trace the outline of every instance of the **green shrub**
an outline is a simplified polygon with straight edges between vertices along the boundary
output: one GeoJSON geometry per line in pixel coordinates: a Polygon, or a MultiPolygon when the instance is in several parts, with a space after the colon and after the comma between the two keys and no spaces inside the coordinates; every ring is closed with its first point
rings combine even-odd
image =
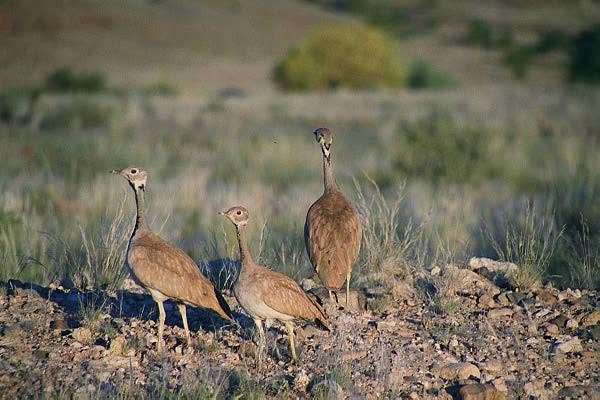
{"type": "Polygon", "coordinates": [[[30,91],[23,89],[13,89],[15,90],[10,90],[0,93],[0,121],[7,122],[25,122],[30,118],[32,110],[32,106],[35,96],[35,94],[30,91]]]}
{"type": "Polygon", "coordinates": [[[522,79],[526,77],[528,70],[534,55],[535,50],[533,48],[526,46],[519,46],[508,51],[505,55],[503,61],[505,65],[509,67],[512,71],[514,77],[518,79],[522,79]]]}
{"type": "Polygon", "coordinates": [[[568,44],[570,39],[568,34],[562,31],[558,30],[550,30],[539,33],[537,42],[533,48],[534,52],[541,54],[553,51],[559,49],[564,48],[568,44]]]}
{"type": "Polygon", "coordinates": [[[412,89],[437,89],[449,87],[454,85],[455,81],[447,74],[434,68],[431,64],[423,61],[419,61],[412,64],[409,68],[406,81],[408,87],[412,89]]]}
{"type": "Polygon", "coordinates": [[[478,19],[470,22],[469,29],[466,36],[466,42],[471,45],[478,46],[488,49],[510,46],[514,41],[512,32],[509,28],[495,29],[485,20],[478,19]]]}
{"type": "Polygon", "coordinates": [[[578,81],[584,81],[592,83],[596,83],[600,82],[600,23],[591,28],[577,34],[572,43],[570,54],[569,76],[571,80],[578,81]]]}
{"type": "Polygon", "coordinates": [[[404,123],[400,126],[393,145],[390,149],[393,159],[393,165],[395,169],[405,175],[414,176],[435,182],[439,182],[443,179],[455,182],[476,181],[485,178],[494,178],[500,171],[490,157],[493,134],[488,128],[473,126],[462,126],[453,118],[444,112],[434,111],[428,116],[415,122],[404,123]]]}
{"type": "Polygon", "coordinates": [[[309,35],[307,39],[297,47],[290,51],[275,69],[274,79],[281,88],[288,90],[319,90],[343,87],[362,89],[377,87],[388,87],[397,88],[403,86],[404,76],[404,71],[398,59],[394,42],[382,32],[371,28],[355,26],[343,26],[318,30],[309,35]]]}
{"type": "Polygon", "coordinates": [[[107,87],[106,81],[102,74],[98,72],[88,72],[76,73],[67,67],[63,67],[49,74],[46,80],[44,89],[49,92],[70,93],[76,92],[87,93],[96,93],[106,91],[107,87]]]}
{"type": "Polygon", "coordinates": [[[118,102],[109,100],[105,101],[99,99],[80,97],[59,105],[42,116],[39,121],[39,128],[42,130],[52,130],[75,131],[85,129],[104,128],[108,128],[118,119],[119,115],[118,102]]]}

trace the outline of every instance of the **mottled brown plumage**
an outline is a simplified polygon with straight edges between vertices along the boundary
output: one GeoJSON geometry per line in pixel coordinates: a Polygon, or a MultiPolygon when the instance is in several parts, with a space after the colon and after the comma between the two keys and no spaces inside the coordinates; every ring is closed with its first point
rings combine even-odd
{"type": "Polygon", "coordinates": [[[349,283],[353,264],[356,262],[360,250],[362,235],[362,228],[357,208],[340,192],[334,179],[331,158],[332,132],[326,128],[319,128],[314,131],[317,141],[321,147],[323,155],[324,185],[324,193],[308,210],[305,225],[305,243],[310,261],[323,284],[328,289],[331,299],[333,300],[332,292],[340,290],[346,282],[346,304],[348,304],[349,283]]]}
{"type": "Polygon", "coordinates": [[[112,173],[120,175],[127,179],[134,191],[136,200],[137,212],[136,224],[130,239],[127,252],[127,263],[136,282],[148,290],[159,307],[158,350],[162,351],[162,340],[166,315],[164,309],[163,302],[168,299],[172,299],[177,302],[182,318],[188,344],[191,345],[191,337],[189,331],[186,312],[186,304],[210,309],[228,321],[233,321],[229,307],[223,297],[206,277],[202,275],[196,264],[184,251],[165,241],[151,231],[146,221],[144,201],[144,194],[147,178],[147,172],[137,167],[130,167],[125,169],[112,171],[112,173]]]}
{"type": "MultiPolygon", "coordinates": [[[[244,207],[238,206],[220,214],[226,216],[236,227],[242,267],[238,278],[234,284],[233,289],[236,298],[241,306],[251,317],[254,321],[258,331],[261,348],[265,346],[265,339],[262,324],[264,320],[276,319],[285,324],[289,337],[292,359],[296,359],[292,321],[296,319],[302,319],[310,321],[329,331],[326,314],[320,305],[305,293],[294,280],[278,272],[256,265],[253,260],[249,251],[245,234],[245,230],[249,217],[249,213],[244,207]]],[[[262,350],[259,350],[259,365],[262,354],[262,350]]]]}

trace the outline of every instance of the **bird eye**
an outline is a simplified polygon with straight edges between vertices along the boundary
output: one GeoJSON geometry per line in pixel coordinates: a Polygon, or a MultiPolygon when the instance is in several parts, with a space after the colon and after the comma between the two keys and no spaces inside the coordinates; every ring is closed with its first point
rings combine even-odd
{"type": "Polygon", "coordinates": [[[242,213],[239,209],[236,214],[239,215],[243,214],[242,213]]]}
{"type": "Polygon", "coordinates": [[[132,169],[131,172],[132,174],[136,174],[137,172],[137,170],[136,169],[132,169]]]}

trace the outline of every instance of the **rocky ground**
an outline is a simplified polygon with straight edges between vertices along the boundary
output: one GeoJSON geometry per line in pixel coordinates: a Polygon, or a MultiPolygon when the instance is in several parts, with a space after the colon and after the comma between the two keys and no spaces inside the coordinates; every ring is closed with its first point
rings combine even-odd
{"type": "Polygon", "coordinates": [[[194,342],[193,349],[186,346],[180,317],[174,304],[167,304],[166,353],[156,353],[156,307],[151,298],[136,288],[115,292],[78,290],[67,284],[45,287],[14,281],[4,282],[0,297],[0,398],[330,398],[491,399],[512,398],[543,399],[566,398],[600,399],[600,314],[598,293],[568,289],[562,291],[548,286],[534,290],[517,292],[506,289],[502,277],[512,266],[483,259],[472,259],[467,266],[460,268],[450,265],[427,272],[410,283],[396,282],[384,302],[374,294],[366,291],[367,311],[354,306],[351,312],[326,303],[333,329],[329,334],[307,325],[299,327],[297,333],[299,361],[292,365],[285,335],[275,324],[268,332],[269,352],[261,369],[256,367],[255,347],[251,339],[252,323],[237,307],[235,299],[228,297],[241,326],[225,325],[218,317],[196,308],[188,311],[194,342]]]}

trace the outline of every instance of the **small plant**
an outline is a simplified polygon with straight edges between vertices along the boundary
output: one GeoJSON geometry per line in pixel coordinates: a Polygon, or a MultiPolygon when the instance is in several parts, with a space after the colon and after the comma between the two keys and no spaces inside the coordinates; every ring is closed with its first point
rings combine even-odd
{"type": "Polygon", "coordinates": [[[443,179],[455,182],[475,181],[493,177],[500,170],[494,166],[494,159],[490,157],[493,135],[489,128],[474,126],[465,126],[459,123],[445,111],[433,110],[427,117],[414,122],[406,122],[399,127],[390,150],[393,158],[393,167],[398,171],[406,175],[427,179],[433,182],[439,182],[443,179]]]}
{"type": "Polygon", "coordinates": [[[518,266],[518,270],[510,279],[512,285],[517,289],[525,290],[538,287],[546,276],[547,270],[555,249],[563,231],[557,231],[554,222],[554,214],[547,211],[541,214],[537,213],[534,205],[528,203],[525,209],[516,216],[515,220],[506,222],[504,229],[504,237],[496,238],[493,234],[489,234],[493,246],[500,260],[514,263],[518,266]]]}
{"type": "Polygon", "coordinates": [[[600,290],[600,243],[593,243],[591,238],[589,225],[582,219],[581,224],[581,232],[578,232],[576,242],[571,244],[570,253],[571,257],[566,259],[569,267],[569,275],[570,282],[573,287],[594,290],[600,290]]]}
{"type": "Polygon", "coordinates": [[[535,54],[535,50],[528,46],[519,46],[508,51],[505,55],[503,60],[504,64],[508,66],[512,71],[514,77],[518,79],[522,79],[526,77],[529,68],[532,60],[535,54]]]}
{"type": "Polygon", "coordinates": [[[511,30],[507,28],[501,29],[502,30],[495,29],[486,21],[481,19],[477,19],[470,22],[469,29],[466,38],[466,42],[469,44],[482,47],[489,50],[494,48],[510,46],[513,42],[513,35],[511,30]]]}
{"type": "Polygon", "coordinates": [[[572,43],[570,53],[569,76],[571,80],[578,81],[582,81],[592,83],[596,83],[600,82],[600,23],[587,30],[585,30],[576,35],[572,43]]]}
{"type": "Polygon", "coordinates": [[[400,88],[404,82],[404,71],[396,52],[396,48],[393,41],[378,29],[356,26],[341,26],[314,31],[307,39],[296,48],[290,51],[280,63],[275,67],[274,79],[281,88],[288,90],[304,91],[309,90],[322,90],[343,87],[362,89],[381,87],[400,88]]]}
{"type": "Polygon", "coordinates": [[[79,73],[73,72],[69,67],[64,67],[54,71],[47,76],[43,91],[63,93],[96,93],[106,91],[107,87],[106,81],[102,74],[98,72],[83,72],[79,73]]]}
{"type": "MultiPolygon", "coordinates": [[[[87,327],[91,333],[90,341],[94,336],[103,335],[113,338],[116,332],[109,319],[105,319],[105,316],[110,312],[110,305],[106,296],[100,292],[91,291],[82,293],[79,298],[79,316],[82,326],[87,327]]],[[[93,343],[85,343],[89,345],[93,343]]]]}
{"type": "Polygon", "coordinates": [[[424,61],[418,61],[410,66],[408,72],[406,81],[409,88],[414,89],[440,89],[450,87],[456,84],[455,82],[450,76],[443,72],[436,69],[430,64],[424,61]]]}

